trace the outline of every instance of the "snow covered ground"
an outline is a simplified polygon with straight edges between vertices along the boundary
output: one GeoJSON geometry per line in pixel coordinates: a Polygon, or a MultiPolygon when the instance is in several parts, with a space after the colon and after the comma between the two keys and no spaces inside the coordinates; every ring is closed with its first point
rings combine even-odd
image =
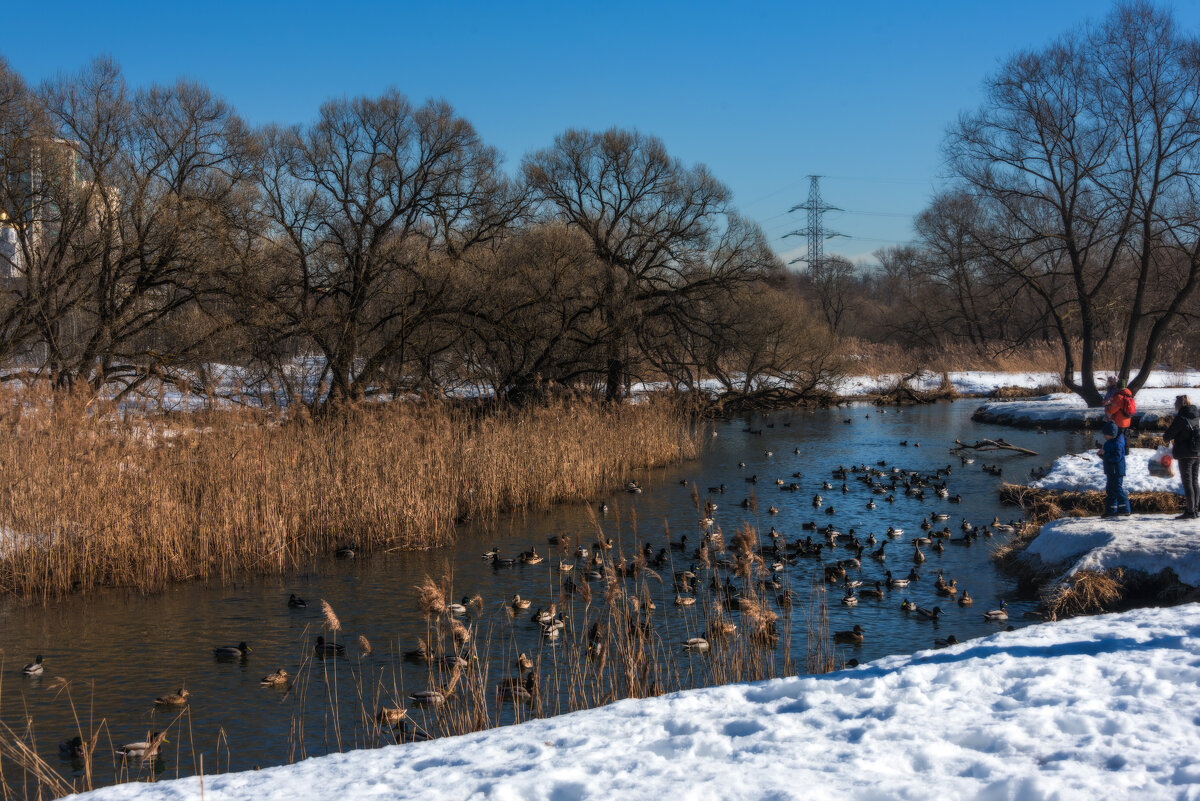
{"type": "MultiPolygon", "coordinates": [[[[328,799],[657,799],[966,799],[1198,799],[1200,791],[1200,604],[1041,624],[940,650],[893,657],[825,676],[732,685],[610,705],[603,708],[455,738],[312,759],[290,766],[205,778],[202,797],[211,801],[324,801],[328,799]]],[[[87,797],[100,801],[159,801],[201,798],[199,781],[189,779],[105,788],[87,797]]],[[[930,639],[951,633],[930,628],[930,639]]]]}
{"type": "MultiPolygon", "coordinates": [[[[1100,457],[1095,451],[1078,454],[1067,454],[1056,459],[1044,477],[1031,483],[1032,487],[1053,490],[1086,491],[1104,491],[1106,482],[1100,457]]],[[[1182,484],[1178,476],[1151,474],[1149,464],[1156,451],[1150,449],[1132,448],[1127,455],[1124,487],[1129,492],[1166,492],[1183,493],[1182,484]]]]}
{"type": "Polygon", "coordinates": [[[1101,519],[1096,517],[1064,518],[1046,524],[1025,550],[1022,558],[1037,559],[1048,568],[1064,570],[1064,578],[1081,570],[1104,571],[1119,567],[1154,577],[1166,569],[1172,570],[1181,582],[1191,587],[1200,587],[1200,520],[1175,520],[1173,515],[1135,515],[1113,519],[1101,519]]]}
{"type": "MultiPolygon", "coordinates": [[[[980,406],[973,417],[978,421],[1023,427],[1064,428],[1097,428],[1103,422],[1103,409],[1089,409],[1079,396],[1069,393],[1054,393],[1034,399],[990,402],[980,406]]],[[[1161,417],[1173,414],[1173,406],[1175,395],[1188,393],[1193,384],[1179,382],[1169,386],[1156,386],[1143,389],[1136,396],[1138,410],[1133,423],[1138,428],[1153,428],[1161,417]]],[[[1200,381],[1200,377],[1193,373],[1187,377],[1200,381]]]]}

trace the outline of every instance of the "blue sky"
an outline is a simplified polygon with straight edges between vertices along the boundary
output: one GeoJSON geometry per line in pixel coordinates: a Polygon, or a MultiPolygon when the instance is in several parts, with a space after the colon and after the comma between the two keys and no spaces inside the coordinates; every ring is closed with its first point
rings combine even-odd
{"type": "MultiPolygon", "coordinates": [[[[980,102],[982,82],[1009,55],[1021,49],[1042,46],[1064,31],[1108,12],[1110,5],[1092,0],[793,3],[630,2],[258,3],[114,3],[9,3],[0,19],[0,54],[31,83],[77,69],[95,55],[112,54],[135,84],[191,77],[210,85],[253,123],[308,121],[329,97],[377,93],[392,84],[413,98],[444,97],[506,156],[508,168],[567,128],[633,127],[658,136],[685,162],[702,162],[732,188],[742,213],[762,223],[777,251],[793,256],[805,243],[781,235],[804,224],[802,213],[785,213],[807,195],[809,173],[821,173],[825,200],[848,211],[826,215],[828,227],[852,236],[827,242],[827,251],[865,260],[877,248],[911,238],[911,220],[942,182],[941,142],[948,123],[980,102]]],[[[1187,29],[1200,29],[1200,3],[1169,3],[1187,29]]]]}

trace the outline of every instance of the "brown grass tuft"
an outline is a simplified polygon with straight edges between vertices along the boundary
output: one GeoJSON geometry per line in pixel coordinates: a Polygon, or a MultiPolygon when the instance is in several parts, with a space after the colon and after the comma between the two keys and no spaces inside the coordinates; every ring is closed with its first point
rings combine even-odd
{"type": "Polygon", "coordinates": [[[1124,571],[1118,568],[1107,572],[1089,571],[1079,571],[1067,580],[1053,587],[1044,600],[1048,610],[1053,619],[1060,619],[1113,610],[1124,598],[1124,571]]]}
{"type": "Polygon", "coordinates": [[[333,632],[337,632],[341,630],[341,625],[339,620],[331,605],[326,600],[321,599],[320,604],[325,623],[326,628],[333,632]]]}

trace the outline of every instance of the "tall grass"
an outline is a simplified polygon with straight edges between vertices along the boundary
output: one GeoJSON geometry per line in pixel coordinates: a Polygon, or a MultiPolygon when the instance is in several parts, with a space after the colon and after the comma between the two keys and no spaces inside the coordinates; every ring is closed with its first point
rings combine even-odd
{"type": "Polygon", "coordinates": [[[154,591],[181,580],[228,580],[245,573],[278,573],[345,546],[364,550],[429,548],[453,541],[456,522],[592,496],[617,486],[640,470],[696,457],[699,439],[682,413],[666,402],[610,407],[582,400],[481,414],[453,406],[400,404],[349,408],[321,419],[274,419],[254,412],[211,412],[174,418],[127,414],[80,398],[28,391],[0,396],[0,540],[0,591],[41,599],[102,585],[154,591]]]}

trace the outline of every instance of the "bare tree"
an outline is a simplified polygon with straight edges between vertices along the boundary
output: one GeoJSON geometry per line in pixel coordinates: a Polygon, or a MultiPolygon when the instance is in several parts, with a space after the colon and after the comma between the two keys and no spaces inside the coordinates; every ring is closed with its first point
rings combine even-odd
{"type": "Polygon", "coordinates": [[[306,129],[268,128],[261,132],[255,172],[261,195],[263,246],[242,273],[241,286],[274,311],[270,324],[280,336],[310,343],[321,354],[331,400],[358,398],[391,376],[393,385],[415,375],[430,379],[439,355],[456,344],[450,336],[432,339],[439,316],[456,313],[447,307],[454,263],[470,250],[491,244],[524,210],[524,197],[500,174],[497,151],[483,144],[474,129],[442,101],[415,107],[400,93],[391,89],[380,97],[332,101],[322,107],[318,120],[306,129]]]}
{"type": "Polygon", "coordinates": [[[1200,207],[1197,203],[1197,168],[1200,164],[1200,42],[1179,30],[1170,14],[1142,2],[1119,5],[1099,26],[1067,35],[1046,49],[1016,55],[989,83],[986,103],[979,112],[964,117],[950,136],[949,149],[959,175],[985,208],[987,219],[977,230],[977,245],[1038,298],[1053,321],[1064,356],[1063,382],[1093,406],[1102,400],[1094,382],[1098,344],[1106,330],[1120,330],[1122,353],[1118,371],[1135,390],[1143,385],[1155,365],[1159,349],[1200,280],[1200,207]]]}
{"type": "Polygon", "coordinates": [[[604,270],[599,296],[602,327],[598,335],[606,354],[605,395],[609,401],[619,398],[631,364],[639,355],[638,335],[659,328],[646,323],[656,318],[685,316],[704,306],[704,296],[725,292],[778,266],[758,227],[738,218],[731,209],[729,191],[702,166],[688,168],[668,155],[661,140],[635,132],[612,129],[601,133],[570,130],[556,138],[554,146],[526,157],[523,174],[545,207],[557,219],[584,232],[604,270]]]}

